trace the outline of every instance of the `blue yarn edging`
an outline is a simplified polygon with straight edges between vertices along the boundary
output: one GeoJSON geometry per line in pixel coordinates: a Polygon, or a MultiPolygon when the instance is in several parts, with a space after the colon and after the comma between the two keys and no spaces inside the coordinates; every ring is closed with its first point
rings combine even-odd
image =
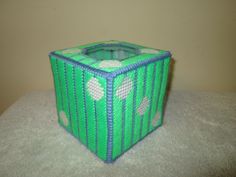
{"type": "Polygon", "coordinates": [[[113,78],[107,78],[107,126],[108,130],[107,151],[107,157],[106,161],[107,163],[111,163],[113,161],[112,159],[113,143],[113,78]]]}

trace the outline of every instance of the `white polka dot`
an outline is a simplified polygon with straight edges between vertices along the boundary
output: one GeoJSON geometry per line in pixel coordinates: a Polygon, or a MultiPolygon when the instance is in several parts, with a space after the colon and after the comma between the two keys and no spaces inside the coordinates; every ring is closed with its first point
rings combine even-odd
{"type": "Polygon", "coordinates": [[[161,51],[155,49],[145,48],[139,50],[141,51],[139,52],[144,53],[153,54],[157,54],[161,51]]]}
{"type": "Polygon", "coordinates": [[[120,61],[116,60],[104,60],[100,62],[99,67],[104,68],[108,68],[121,67],[122,65],[122,63],[120,61]]]}
{"type": "Polygon", "coordinates": [[[158,121],[160,117],[159,113],[157,112],[155,116],[152,120],[152,126],[155,127],[156,126],[158,121]]]}
{"type": "Polygon", "coordinates": [[[103,97],[104,93],[104,91],[101,85],[98,80],[99,79],[93,78],[92,78],[88,81],[87,86],[87,88],[89,93],[93,99],[97,101],[101,99],[103,97]]]}
{"type": "Polygon", "coordinates": [[[77,48],[73,48],[69,49],[66,49],[61,52],[64,54],[68,54],[81,53],[82,50],[77,48]]]}
{"type": "Polygon", "coordinates": [[[59,115],[60,117],[61,122],[62,120],[63,125],[68,126],[68,122],[69,123],[66,115],[64,111],[61,111],[59,115]]]}
{"type": "Polygon", "coordinates": [[[139,115],[143,115],[147,109],[147,108],[149,105],[149,101],[147,97],[144,97],[138,109],[137,108],[137,113],[138,111],[139,115]]]}
{"type": "Polygon", "coordinates": [[[128,95],[132,89],[133,85],[133,84],[132,80],[128,77],[124,78],[124,79],[119,87],[117,88],[116,95],[118,97],[121,99],[125,99],[128,95]]]}

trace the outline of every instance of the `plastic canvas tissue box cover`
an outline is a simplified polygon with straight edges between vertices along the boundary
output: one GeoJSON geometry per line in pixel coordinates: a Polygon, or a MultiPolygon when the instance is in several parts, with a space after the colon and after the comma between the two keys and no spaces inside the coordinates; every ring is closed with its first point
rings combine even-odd
{"type": "Polygon", "coordinates": [[[99,158],[108,163],[112,162],[139,141],[162,124],[163,119],[164,99],[168,77],[168,73],[171,55],[168,51],[154,49],[126,42],[116,41],[106,41],[54,51],[49,54],[54,80],[56,103],[59,124],[63,127],[83,144],[91,151],[96,154],[99,158]]]}

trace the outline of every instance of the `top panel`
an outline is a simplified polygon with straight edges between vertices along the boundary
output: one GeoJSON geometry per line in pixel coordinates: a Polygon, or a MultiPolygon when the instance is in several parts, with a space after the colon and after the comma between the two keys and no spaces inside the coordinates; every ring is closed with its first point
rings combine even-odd
{"type": "Polygon", "coordinates": [[[85,45],[78,46],[55,51],[49,54],[68,61],[89,69],[94,72],[99,72],[101,75],[112,76],[116,75],[148,63],[153,62],[157,60],[161,60],[171,56],[170,52],[166,51],[142,46],[126,42],[120,41],[111,40],[111,41],[98,42],[85,45]]]}

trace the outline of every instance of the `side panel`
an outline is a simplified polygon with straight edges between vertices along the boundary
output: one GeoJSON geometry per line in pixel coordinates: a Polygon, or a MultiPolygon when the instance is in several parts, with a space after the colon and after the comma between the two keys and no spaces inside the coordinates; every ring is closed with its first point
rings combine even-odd
{"type": "Polygon", "coordinates": [[[107,150],[107,119],[106,114],[107,110],[106,101],[106,81],[105,79],[101,77],[85,71],[84,76],[84,87],[83,85],[85,95],[84,100],[86,110],[86,122],[85,120],[87,139],[87,145],[89,149],[101,158],[101,159],[106,160],[107,150]]]}
{"type": "Polygon", "coordinates": [[[56,102],[57,109],[58,113],[58,118],[59,124],[81,141],[85,145],[93,152],[103,160],[105,161],[107,157],[107,119],[106,90],[107,86],[106,79],[103,78],[90,73],[87,71],[79,67],[66,62],[66,61],[52,57],[50,57],[55,88],[56,102]],[[98,99],[94,93],[96,94],[97,89],[102,90],[102,96],[98,99]],[[89,81],[95,78],[98,84],[92,85],[95,83],[93,82],[89,89],[88,85],[89,81]],[[91,89],[93,93],[91,95],[91,89]]]}
{"type": "Polygon", "coordinates": [[[113,90],[114,88],[113,97],[113,150],[113,159],[114,159],[118,156],[124,152],[131,146],[132,142],[132,132],[133,130],[132,125],[134,105],[134,89],[135,85],[137,85],[135,82],[135,73],[138,72],[134,70],[132,71],[127,73],[123,75],[120,75],[114,79],[114,85],[113,90]]]}
{"type": "Polygon", "coordinates": [[[119,75],[114,79],[113,106],[113,150],[112,159],[114,160],[136,143],[142,139],[155,128],[161,125],[162,120],[163,116],[163,102],[166,90],[166,85],[168,78],[168,71],[170,59],[165,59],[136,69],[131,71],[124,74],[119,75]],[[124,98],[120,98],[118,90],[123,89],[123,93],[128,87],[123,87],[124,82],[128,77],[132,83],[132,88],[129,90],[129,94],[124,98]],[[160,115],[158,120],[155,125],[152,124],[152,120],[156,115],[156,111],[160,115]]]}

